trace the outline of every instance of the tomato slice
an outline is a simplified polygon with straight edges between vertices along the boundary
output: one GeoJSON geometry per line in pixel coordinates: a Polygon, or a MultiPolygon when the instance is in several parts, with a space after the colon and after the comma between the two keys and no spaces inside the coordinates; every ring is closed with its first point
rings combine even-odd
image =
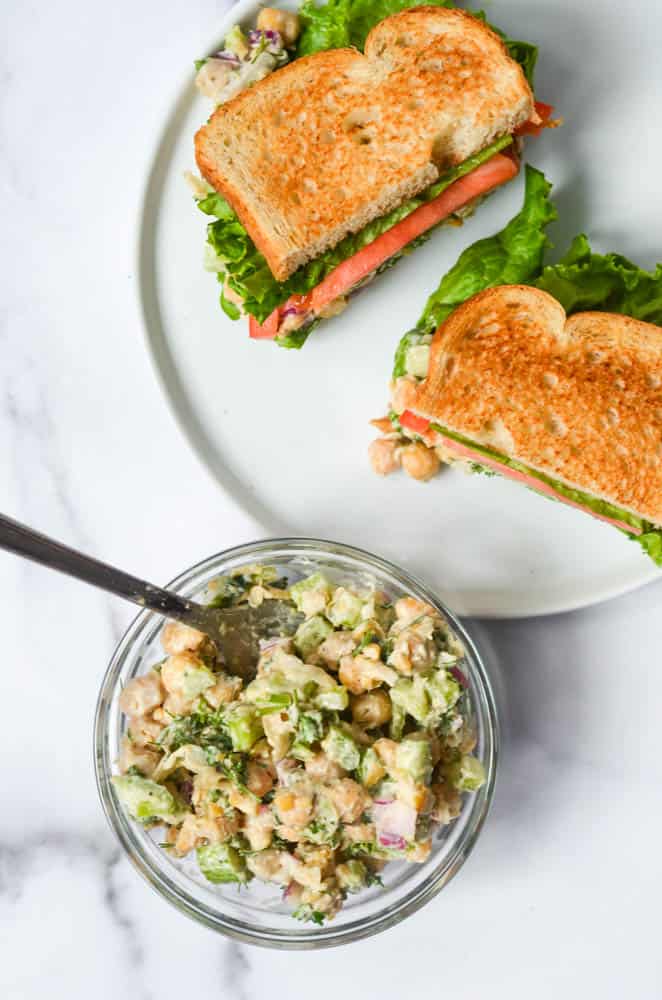
{"type": "Polygon", "coordinates": [[[407,429],[417,434],[422,435],[426,434],[430,428],[430,422],[428,419],[421,417],[409,410],[405,410],[399,417],[400,424],[407,429]]]}
{"type": "Polygon", "coordinates": [[[549,127],[551,116],[554,110],[553,106],[543,102],[535,101],[535,107],[536,113],[541,120],[538,124],[529,120],[515,130],[515,135],[519,137],[527,135],[538,136],[545,128],[549,127]]]}
{"type": "Polygon", "coordinates": [[[280,308],[276,308],[261,325],[256,318],[252,316],[249,317],[249,336],[254,339],[273,339],[277,336],[280,319],[280,308]]]}
{"type": "Polygon", "coordinates": [[[306,296],[294,296],[270,315],[261,326],[251,318],[250,336],[256,338],[272,338],[277,336],[283,311],[296,307],[297,312],[316,315],[327,305],[344,294],[417,237],[469,202],[512,179],[518,173],[519,165],[511,156],[498,153],[468,174],[455,181],[436,198],[414,210],[411,214],[338,266],[306,296]]]}

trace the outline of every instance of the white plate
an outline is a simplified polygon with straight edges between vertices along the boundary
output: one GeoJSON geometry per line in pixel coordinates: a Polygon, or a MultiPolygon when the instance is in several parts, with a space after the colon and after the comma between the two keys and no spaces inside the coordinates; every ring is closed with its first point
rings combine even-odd
{"type": "MultiPolygon", "coordinates": [[[[180,92],[158,145],[146,194],[140,241],[140,289],[149,343],[170,402],[192,444],[230,495],[262,523],[266,533],[327,536],[375,550],[419,573],[461,614],[501,617],[543,614],[580,607],[624,592],[660,576],[638,547],[612,528],[505,481],[448,471],[428,485],[417,484],[402,474],[382,480],[370,472],[365,451],[373,435],[367,421],[384,413],[392,355],[400,335],[414,324],[426,298],[465,245],[500,228],[521,205],[521,178],[491,198],[461,230],[444,229],[358,297],[345,314],[316,330],[300,353],[249,340],[243,322],[232,323],[219,309],[216,279],[201,267],[206,220],[196,209],[181,173],[194,166],[192,136],[209,113],[209,105],[194,93],[191,76],[180,92]]],[[[622,5],[602,0],[583,10],[574,0],[504,2],[490,6],[490,17],[514,35],[542,43],[536,94],[555,104],[568,121],[563,130],[528,143],[528,157],[554,180],[561,220],[550,232],[560,250],[577,231],[587,230],[598,250],[617,249],[649,267],[655,260],[660,229],[659,166],[662,157],[657,104],[662,88],[659,54],[662,17],[655,0],[639,3],[624,18],[622,5]]],[[[258,4],[244,0],[191,58],[210,50],[234,20],[253,21],[258,4]]]]}

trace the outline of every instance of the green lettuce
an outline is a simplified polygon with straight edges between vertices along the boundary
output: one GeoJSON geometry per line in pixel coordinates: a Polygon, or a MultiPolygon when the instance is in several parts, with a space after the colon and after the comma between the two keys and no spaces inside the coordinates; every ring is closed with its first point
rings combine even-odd
{"type": "Polygon", "coordinates": [[[297,49],[297,56],[309,55],[313,53],[333,48],[353,47],[363,49],[366,37],[372,28],[383,19],[405,9],[423,5],[445,7],[457,6],[448,0],[329,0],[323,5],[319,5],[313,0],[305,0],[299,11],[303,26],[297,49]]]}
{"type": "MultiPolygon", "coordinates": [[[[382,20],[405,9],[423,5],[453,8],[459,6],[449,0],[329,0],[321,6],[313,0],[305,0],[300,10],[303,29],[297,46],[297,57],[333,48],[352,47],[363,49],[368,32],[382,20]]],[[[537,47],[529,43],[510,39],[498,29],[491,26],[504,41],[512,58],[519,62],[531,87],[538,52],[537,47]]],[[[484,12],[475,12],[478,17],[485,21],[484,12]]]]}
{"type": "Polygon", "coordinates": [[[574,239],[568,251],[557,264],[545,267],[540,278],[535,283],[537,287],[548,292],[562,304],[568,314],[581,310],[599,310],[619,313],[662,326],[662,263],[652,272],[645,271],[622,256],[614,253],[603,255],[593,253],[586,236],[582,234],[574,239]]]}
{"type": "MultiPolygon", "coordinates": [[[[202,212],[217,219],[208,226],[208,241],[215,253],[223,262],[229,285],[242,298],[245,310],[261,323],[292,295],[304,295],[313,289],[336,267],[414,211],[419,206],[441,194],[452,182],[474,169],[512,142],[511,136],[504,136],[447,173],[418,196],[408,200],[386,215],[373,221],[356,234],[349,234],[341,242],[301,268],[284,282],[278,282],[271,272],[264,257],[255,246],[233,210],[224,198],[215,192],[197,202],[202,212]]],[[[279,339],[283,346],[300,347],[293,335],[279,339]]],[[[417,240],[417,245],[429,236],[429,231],[417,240]]],[[[218,280],[223,283],[226,275],[219,273],[218,280]]],[[[403,249],[403,254],[412,248],[403,249]]]]}

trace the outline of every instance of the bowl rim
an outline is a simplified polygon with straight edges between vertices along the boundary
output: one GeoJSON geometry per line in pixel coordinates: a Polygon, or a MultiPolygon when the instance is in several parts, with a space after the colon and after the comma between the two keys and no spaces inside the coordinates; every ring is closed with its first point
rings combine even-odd
{"type": "Polygon", "coordinates": [[[441,611],[464,645],[473,682],[479,695],[476,707],[486,731],[486,756],[484,761],[487,779],[480,791],[480,809],[476,810],[477,799],[473,799],[472,817],[445,864],[398,902],[368,917],[362,917],[348,924],[310,929],[266,930],[222,914],[177,888],[164,872],[153,866],[143,852],[135,849],[137,839],[131,836],[132,822],[126,817],[113,792],[111,782],[113,760],[108,757],[108,724],[122,666],[141,636],[153,626],[158,629],[163,617],[147,609],[139,612],[129,625],[114,650],[102,680],[95,708],[93,749],[96,786],[107,822],[132,864],[149,885],[179,910],[207,927],[243,943],[288,950],[304,950],[331,947],[363,939],[390,928],[417,911],[440,892],[455,876],[471,853],[483,827],[493,800],[500,749],[500,728],[494,692],[484,660],[473,639],[454,614],[425,583],[407,570],[380,556],[355,546],[319,538],[291,536],[260,539],[220,551],[186,569],[165,586],[178,592],[213,567],[222,573],[222,564],[243,558],[255,562],[255,557],[273,550],[301,550],[302,557],[329,554],[361,561],[404,583],[441,611]]]}

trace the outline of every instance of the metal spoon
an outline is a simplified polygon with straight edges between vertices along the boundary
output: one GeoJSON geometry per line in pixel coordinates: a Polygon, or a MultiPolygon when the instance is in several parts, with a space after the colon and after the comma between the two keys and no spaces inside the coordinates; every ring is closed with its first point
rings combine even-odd
{"type": "Polygon", "coordinates": [[[156,586],[88,556],[0,514],[0,548],[71,576],[169,618],[177,620],[206,633],[214,642],[227,668],[246,677],[253,671],[259,654],[259,640],[292,634],[304,618],[292,606],[281,600],[266,600],[257,608],[244,605],[223,609],[203,605],[156,586]]]}

